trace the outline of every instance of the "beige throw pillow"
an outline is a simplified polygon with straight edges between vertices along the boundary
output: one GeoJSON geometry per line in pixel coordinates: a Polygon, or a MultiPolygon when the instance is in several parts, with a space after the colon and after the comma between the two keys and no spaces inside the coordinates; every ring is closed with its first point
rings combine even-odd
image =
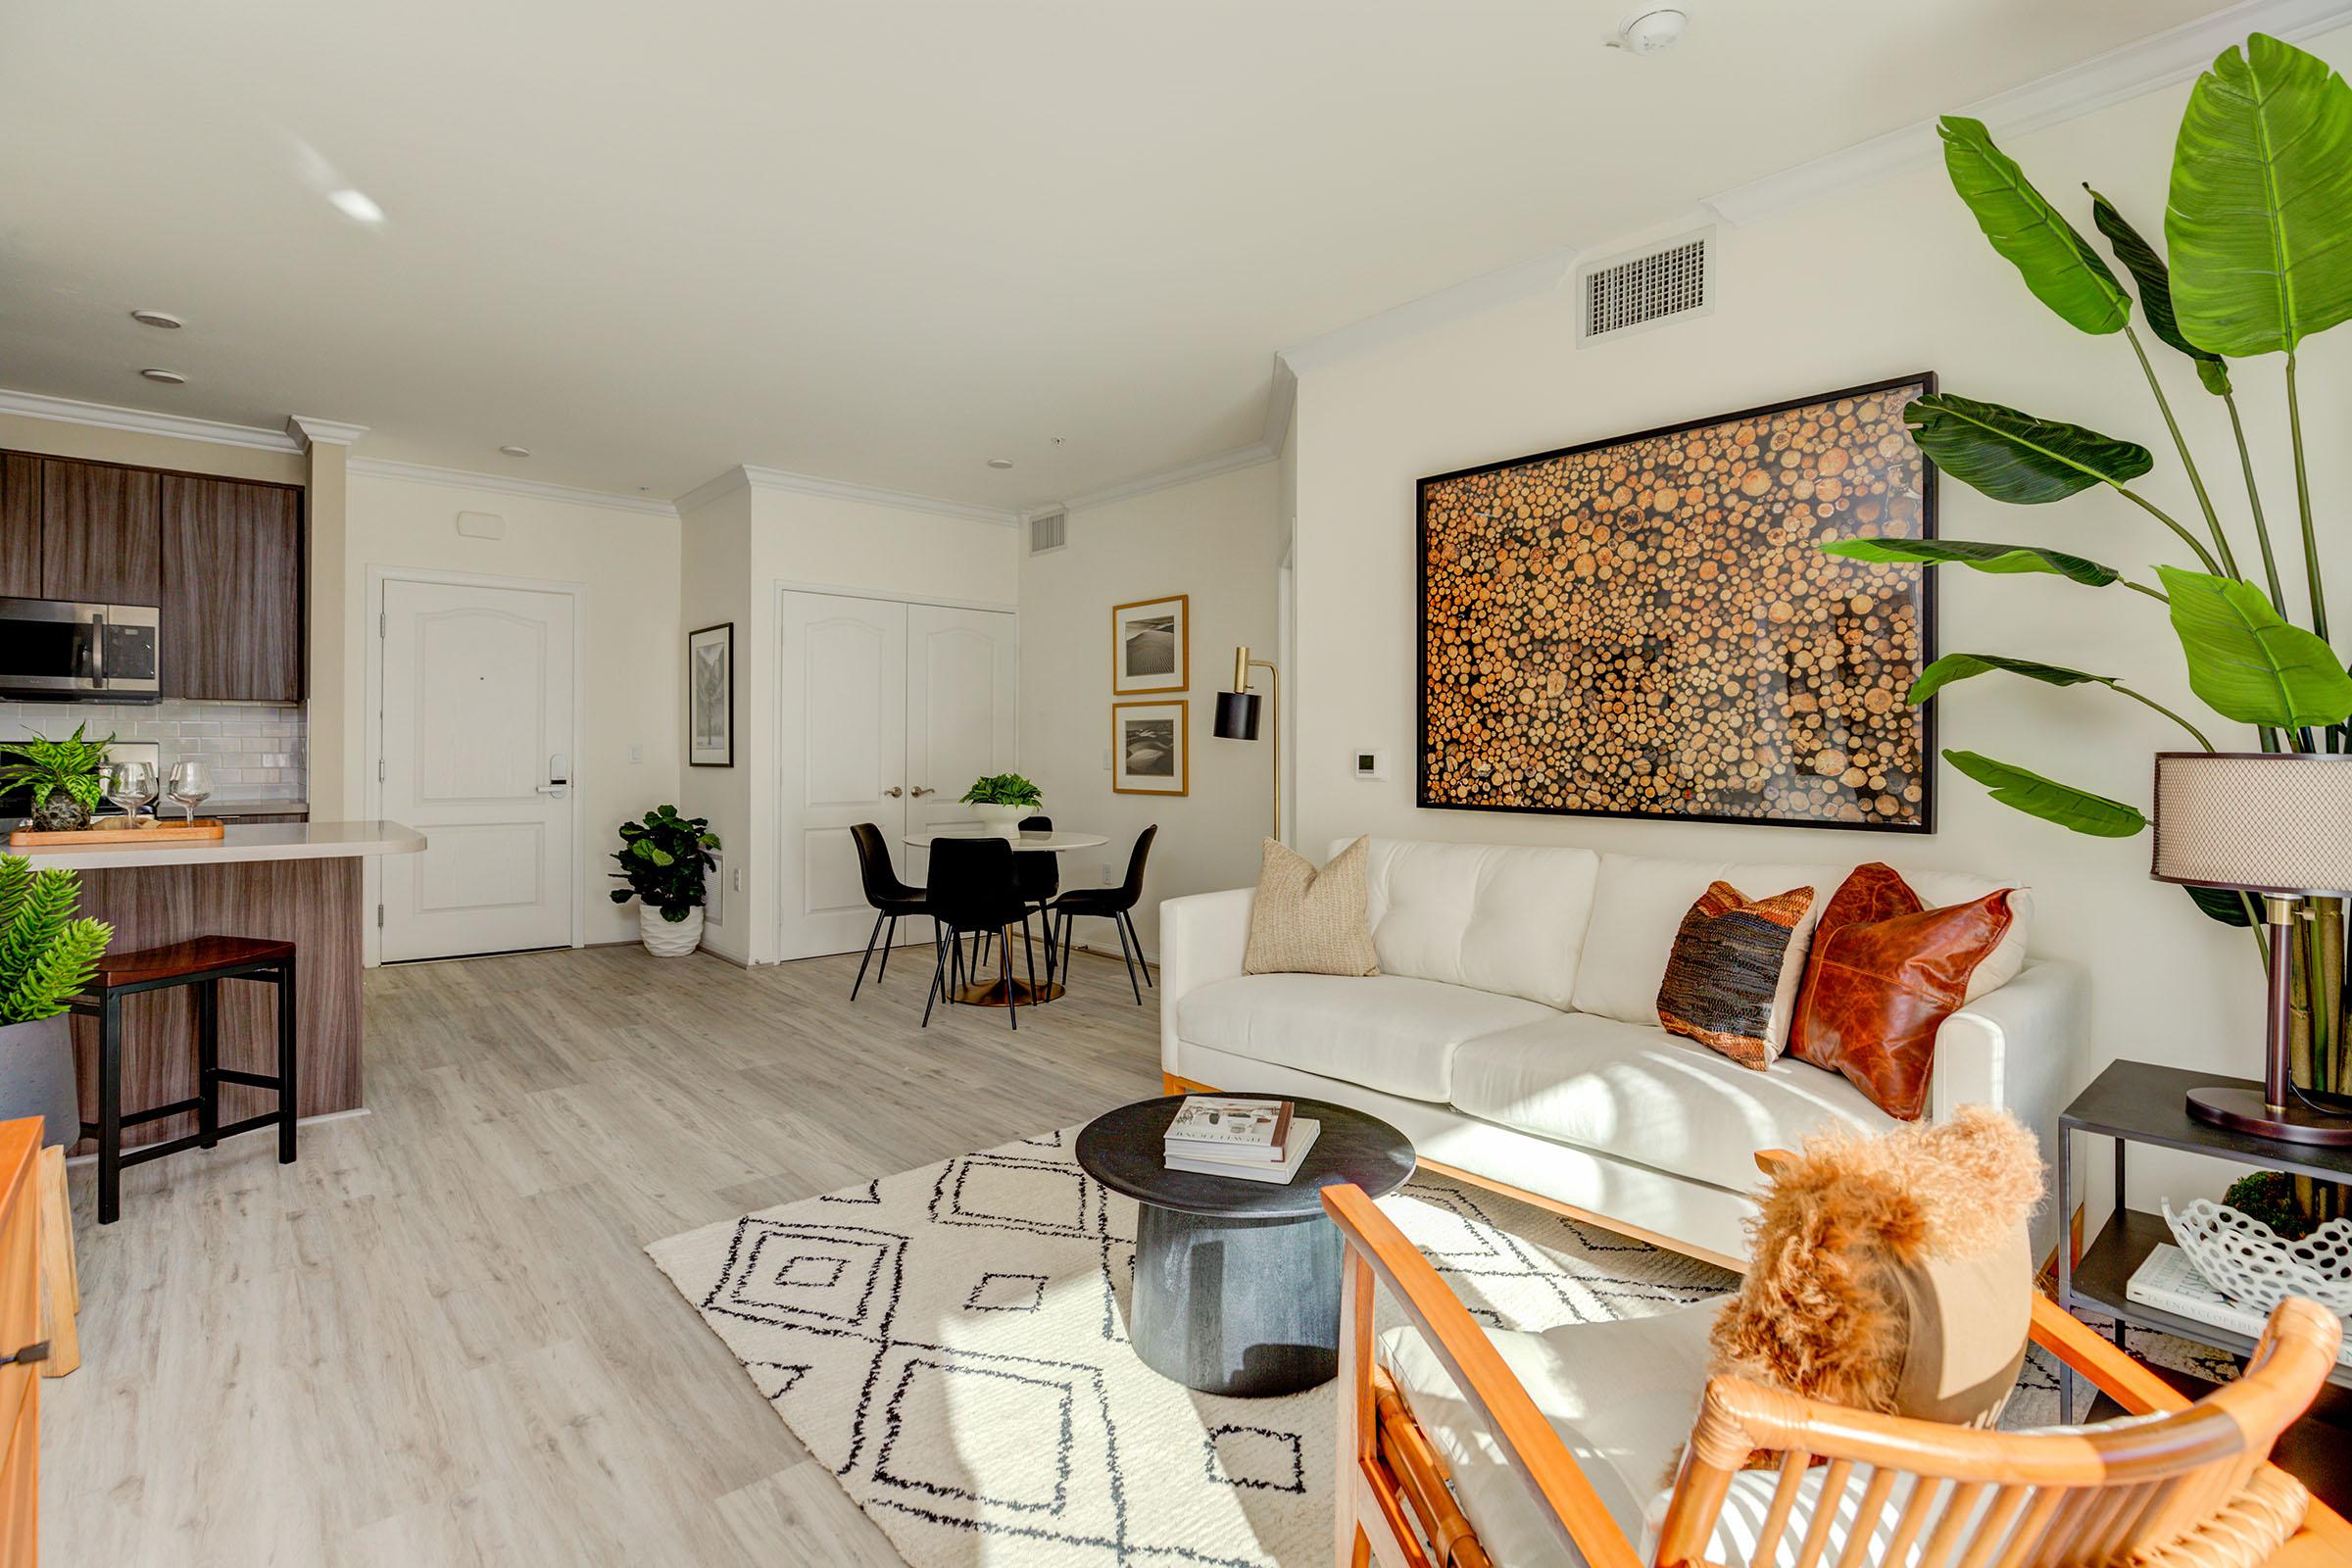
{"type": "Polygon", "coordinates": [[[1367,918],[1368,839],[1360,837],[1318,871],[1311,860],[1272,839],[1263,840],[1261,865],[1244,963],[1245,973],[1305,973],[1355,976],[1378,974],[1378,961],[1367,918]]]}

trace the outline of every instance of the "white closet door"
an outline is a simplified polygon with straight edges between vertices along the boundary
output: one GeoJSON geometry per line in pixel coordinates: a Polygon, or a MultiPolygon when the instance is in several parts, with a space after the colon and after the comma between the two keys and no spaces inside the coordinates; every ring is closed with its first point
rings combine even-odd
{"type": "MultiPolygon", "coordinates": [[[[907,820],[910,831],[933,830],[976,821],[960,799],[977,777],[1017,770],[1019,653],[1017,615],[912,604],[906,607],[906,775],[909,785],[907,820]]],[[[927,855],[909,850],[907,881],[923,881],[927,872],[927,855]]],[[[909,940],[908,922],[902,922],[901,941],[909,940]]]]}
{"type": "Polygon", "coordinates": [[[874,913],[865,901],[850,825],[869,820],[879,827],[904,876],[906,847],[908,606],[887,601],[791,591],[783,595],[779,626],[782,760],[780,771],[781,852],[779,956],[785,959],[860,950],[870,934],[874,913]]]}

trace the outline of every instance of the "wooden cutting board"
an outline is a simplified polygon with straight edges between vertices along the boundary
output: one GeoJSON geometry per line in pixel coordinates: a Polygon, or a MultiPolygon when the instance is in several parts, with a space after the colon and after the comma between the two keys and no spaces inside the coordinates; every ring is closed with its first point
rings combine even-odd
{"type": "Polygon", "coordinates": [[[192,822],[165,822],[155,818],[141,818],[138,827],[129,827],[122,817],[108,818],[108,825],[71,831],[46,831],[21,827],[10,832],[8,843],[11,848],[59,848],[122,847],[221,840],[226,824],[218,819],[196,819],[192,822]]]}

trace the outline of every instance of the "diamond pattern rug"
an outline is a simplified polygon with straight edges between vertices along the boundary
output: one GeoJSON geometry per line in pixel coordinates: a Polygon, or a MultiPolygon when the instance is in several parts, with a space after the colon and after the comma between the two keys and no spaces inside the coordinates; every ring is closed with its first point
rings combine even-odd
{"type": "MultiPolygon", "coordinates": [[[[1330,1386],[1275,1400],[1200,1396],[1154,1374],[1131,1352],[1124,1326],[1133,1269],[1135,1203],[1089,1179],[1074,1163],[1072,1127],[668,1238],[647,1251],[736,1355],[761,1396],[915,1568],[1016,1564],[1023,1568],[1243,1568],[1329,1561],[1336,1393],[1330,1386]]],[[[1729,1273],[1474,1188],[1425,1177],[1381,1202],[1482,1324],[1528,1330],[1654,1314],[1733,1288],[1729,1273]]],[[[2055,1421],[2055,1366],[2034,1352],[2003,1426],[2055,1421]]],[[[2133,1349],[2194,1367],[2194,1348],[2133,1337],[2133,1349]]]]}

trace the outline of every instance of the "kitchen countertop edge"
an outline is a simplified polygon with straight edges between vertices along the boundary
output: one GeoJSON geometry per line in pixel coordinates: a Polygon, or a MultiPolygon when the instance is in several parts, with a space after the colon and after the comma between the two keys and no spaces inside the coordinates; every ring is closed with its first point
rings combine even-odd
{"type": "Polygon", "coordinates": [[[137,847],[8,847],[6,853],[24,857],[36,866],[85,870],[345,858],[421,853],[428,842],[420,832],[393,820],[348,822],[322,821],[228,825],[219,841],[176,841],[137,847]]]}

